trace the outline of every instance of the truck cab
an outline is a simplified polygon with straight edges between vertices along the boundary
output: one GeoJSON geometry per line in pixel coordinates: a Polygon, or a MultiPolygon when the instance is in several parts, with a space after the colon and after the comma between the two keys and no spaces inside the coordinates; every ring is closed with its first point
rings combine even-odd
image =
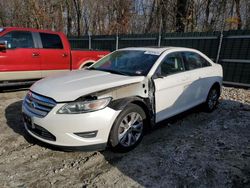
{"type": "Polygon", "coordinates": [[[57,32],[25,28],[19,28],[13,27],[11,28],[1,28],[0,31],[0,86],[10,85],[22,82],[27,82],[39,79],[58,72],[66,72],[75,69],[80,69],[87,62],[94,62],[109,52],[105,51],[92,51],[94,50],[76,51],[72,52],[71,49],[70,44],[66,36],[61,32],[57,32]]]}

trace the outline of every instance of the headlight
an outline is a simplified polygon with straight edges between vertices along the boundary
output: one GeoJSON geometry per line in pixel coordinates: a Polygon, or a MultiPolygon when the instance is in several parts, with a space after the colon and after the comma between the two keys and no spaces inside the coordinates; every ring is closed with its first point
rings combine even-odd
{"type": "Polygon", "coordinates": [[[76,114],[90,112],[100,110],[104,108],[108,105],[111,100],[111,98],[105,98],[101,99],[87,101],[83,101],[73,102],[67,104],[60,108],[57,112],[59,114],[76,114]]]}

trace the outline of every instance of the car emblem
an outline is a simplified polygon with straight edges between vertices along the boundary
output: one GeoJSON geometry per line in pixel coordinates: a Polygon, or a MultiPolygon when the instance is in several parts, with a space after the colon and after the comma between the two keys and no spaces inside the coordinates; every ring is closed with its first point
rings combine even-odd
{"type": "Polygon", "coordinates": [[[35,129],[36,128],[32,120],[31,125],[32,129],[35,129]]]}
{"type": "Polygon", "coordinates": [[[32,93],[30,92],[28,92],[28,96],[31,97],[32,95],[32,93]]]}
{"type": "Polygon", "coordinates": [[[34,129],[36,128],[34,122],[33,123],[33,118],[30,118],[30,120],[31,128],[34,129]]]}
{"type": "Polygon", "coordinates": [[[35,102],[31,102],[31,106],[34,108],[36,108],[36,106],[37,106],[35,102]]]}

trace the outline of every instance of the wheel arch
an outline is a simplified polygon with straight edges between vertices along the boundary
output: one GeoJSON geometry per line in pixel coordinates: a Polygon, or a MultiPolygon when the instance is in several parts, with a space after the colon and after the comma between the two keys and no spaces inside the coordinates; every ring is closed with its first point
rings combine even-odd
{"type": "Polygon", "coordinates": [[[221,93],[221,86],[219,82],[216,82],[211,86],[210,91],[212,88],[216,88],[217,90],[218,92],[219,90],[219,96],[221,93]]]}
{"type": "Polygon", "coordinates": [[[108,142],[108,146],[115,147],[117,147],[118,143],[119,143],[117,139],[113,138],[113,131],[112,131],[117,121],[117,119],[124,109],[126,109],[127,106],[132,104],[137,106],[141,108],[145,114],[145,116],[141,118],[143,118],[145,123],[144,125],[145,131],[149,130],[150,128],[150,124],[148,120],[149,116],[148,117],[149,111],[145,102],[144,103],[144,99],[140,97],[125,97],[127,98],[118,99],[111,102],[108,106],[109,107],[115,110],[117,110],[121,111],[113,123],[109,132],[108,139],[107,144],[108,142]]]}
{"type": "Polygon", "coordinates": [[[149,100],[136,96],[134,97],[129,97],[115,100],[109,104],[109,107],[115,110],[121,110],[125,109],[128,104],[133,104],[137,105],[142,108],[145,113],[145,117],[142,118],[146,118],[147,122],[151,122],[146,126],[150,126],[151,124],[152,114],[149,106],[147,101],[149,100]]]}
{"type": "Polygon", "coordinates": [[[89,66],[95,63],[97,61],[90,59],[92,60],[88,60],[81,62],[83,63],[80,63],[79,69],[82,69],[84,66],[89,65],[89,66]]]}
{"type": "Polygon", "coordinates": [[[144,101],[139,100],[135,100],[130,103],[137,105],[142,108],[145,113],[146,117],[144,118],[149,119],[150,115],[149,117],[149,110],[147,106],[144,101]]]}
{"type": "Polygon", "coordinates": [[[220,98],[221,90],[221,84],[220,86],[219,82],[215,82],[210,88],[208,93],[207,96],[206,101],[203,103],[204,109],[206,112],[212,112],[215,108],[218,102],[219,96],[220,98]],[[210,106],[209,101],[211,101],[210,96],[210,92],[213,91],[214,88],[218,93],[217,92],[218,96],[217,95],[216,100],[212,100],[212,103],[214,103],[213,106],[210,106]]]}

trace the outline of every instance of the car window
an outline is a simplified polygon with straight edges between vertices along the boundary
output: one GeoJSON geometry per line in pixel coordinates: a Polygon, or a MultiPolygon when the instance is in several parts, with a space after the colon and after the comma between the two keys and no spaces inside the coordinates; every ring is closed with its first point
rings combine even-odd
{"type": "Polygon", "coordinates": [[[7,48],[11,49],[12,48],[34,48],[34,43],[33,38],[31,32],[21,31],[14,31],[6,34],[0,38],[1,41],[7,41],[7,48]]]}
{"type": "Polygon", "coordinates": [[[208,61],[198,54],[193,52],[184,52],[183,54],[185,62],[186,68],[189,70],[191,70],[204,67],[211,66],[211,65],[208,61]]]}
{"type": "Polygon", "coordinates": [[[163,60],[157,70],[157,74],[160,74],[161,76],[165,76],[167,75],[176,73],[181,72],[185,70],[183,61],[180,53],[175,52],[175,53],[168,54],[163,60]]]}
{"type": "Polygon", "coordinates": [[[63,45],[60,37],[58,37],[60,36],[56,34],[40,33],[40,35],[42,43],[44,49],[63,49],[63,45]]]}

